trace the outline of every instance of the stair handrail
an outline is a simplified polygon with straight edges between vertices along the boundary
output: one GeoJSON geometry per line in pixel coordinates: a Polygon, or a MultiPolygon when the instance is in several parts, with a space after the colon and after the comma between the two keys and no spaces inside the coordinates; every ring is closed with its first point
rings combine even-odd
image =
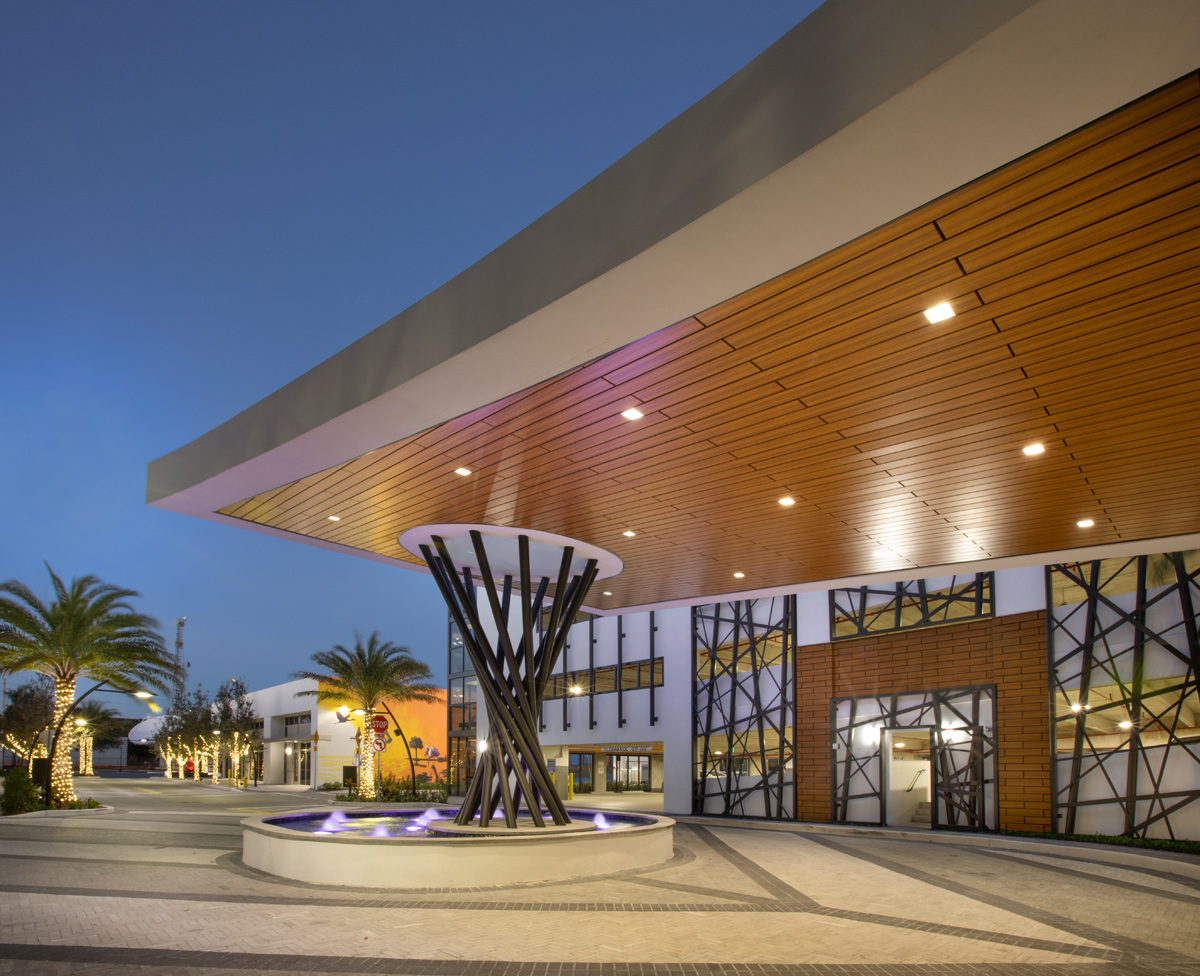
{"type": "Polygon", "coordinates": [[[911,792],[914,788],[921,775],[925,772],[924,768],[918,770],[912,781],[909,786],[905,791],[905,793],[911,792]]]}

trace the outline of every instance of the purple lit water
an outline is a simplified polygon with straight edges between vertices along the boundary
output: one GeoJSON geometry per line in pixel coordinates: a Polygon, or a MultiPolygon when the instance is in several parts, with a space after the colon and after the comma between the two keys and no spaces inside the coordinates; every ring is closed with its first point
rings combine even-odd
{"type": "MultiPolygon", "coordinates": [[[[458,811],[453,808],[430,808],[423,811],[413,810],[346,812],[339,808],[328,814],[321,813],[301,814],[268,818],[264,823],[321,836],[343,836],[386,839],[424,835],[427,826],[434,821],[454,818],[458,811]]],[[[630,814],[611,812],[606,813],[572,809],[570,813],[574,821],[591,820],[598,830],[618,830],[654,823],[654,818],[630,814]]]]}

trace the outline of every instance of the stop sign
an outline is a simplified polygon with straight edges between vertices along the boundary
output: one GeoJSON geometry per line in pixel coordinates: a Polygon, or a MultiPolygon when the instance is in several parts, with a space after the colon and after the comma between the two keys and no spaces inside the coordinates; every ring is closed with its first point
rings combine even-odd
{"type": "Polygon", "coordinates": [[[376,731],[385,732],[388,728],[388,720],[387,716],[381,715],[375,715],[371,717],[370,723],[371,721],[370,727],[376,731]]]}

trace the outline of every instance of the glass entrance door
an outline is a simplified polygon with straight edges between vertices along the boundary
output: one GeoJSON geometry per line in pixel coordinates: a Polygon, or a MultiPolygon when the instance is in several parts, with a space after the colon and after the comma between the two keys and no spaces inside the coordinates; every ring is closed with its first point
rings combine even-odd
{"type": "Polygon", "coordinates": [[[570,753],[569,759],[573,793],[593,793],[593,755],[589,753],[570,753]]]}
{"type": "Polygon", "coordinates": [[[284,775],[284,784],[296,784],[309,783],[310,779],[311,744],[307,742],[290,743],[285,750],[284,775]]]}

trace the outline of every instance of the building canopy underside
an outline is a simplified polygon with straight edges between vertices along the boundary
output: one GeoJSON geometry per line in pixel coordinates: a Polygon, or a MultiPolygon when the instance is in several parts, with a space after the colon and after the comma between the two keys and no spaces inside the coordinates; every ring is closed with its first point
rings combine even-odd
{"type": "Polygon", "coordinates": [[[1043,561],[1045,553],[1089,552],[1200,533],[1200,371],[1193,340],[1200,301],[1200,80],[1194,71],[1166,84],[777,275],[529,386],[465,411],[448,395],[439,422],[337,459],[329,425],[290,440],[289,478],[272,483],[264,466],[240,482],[233,464],[208,479],[209,491],[162,492],[153,503],[419,569],[396,536],[426,523],[473,522],[532,528],[584,540],[620,555],[627,567],[587,601],[602,612],[874,576],[917,577],[936,567],[1043,561]],[[954,316],[931,324],[924,311],[947,302],[954,316]],[[307,472],[297,444],[312,443],[307,472]]]}

